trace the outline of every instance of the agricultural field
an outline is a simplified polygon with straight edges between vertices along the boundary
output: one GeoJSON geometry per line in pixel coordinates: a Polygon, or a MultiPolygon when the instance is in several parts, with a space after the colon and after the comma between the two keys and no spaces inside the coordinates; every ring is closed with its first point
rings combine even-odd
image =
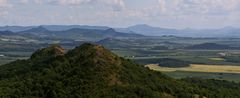
{"type": "MultiPolygon", "coordinates": [[[[231,56],[231,54],[240,54],[240,45],[239,43],[240,39],[234,39],[224,38],[220,39],[216,38],[193,38],[187,37],[166,36],[158,37],[143,37],[127,38],[129,37],[121,38],[108,38],[92,41],[95,43],[100,44],[104,46],[108,49],[122,57],[133,60],[137,63],[142,65],[151,64],[169,64],[171,68],[175,66],[174,63],[178,67],[184,66],[188,66],[187,63],[192,64],[205,65],[201,66],[192,65],[184,70],[166,71],[171,69],[167,68],[162,68],[164,69],[163,73],[176,78],[193,77],[197,77],[208,78],[212,79],[237,80],[240,76],[237,72],[238,66],[236,69],[235,67],[240,65],[238,58],[238,55],[231,56]],[[226,54],[224,57],[218,54],[226,54]],[[225,46],[229,48],[231,49],[225,49],[225,46]],[[165,62],[166,59],[171,61],[165,62]],[[208,47],[209,45],[215,47],[208,47]],[[235,70],[230,70],[232,68],[235,70]]],[[[34,39],[38,42],[14,41],[0,41],[0,65],[4,64],[20,59],[26,59],[30,57],[31,53],[37,49],[48,46],[52,44],[59,44],[68,50],[80,45],[80,44],[84,42],[88,42],[88,40],[77,41],[64,39],[66,40],[53,39],[49,40],[45,39],[34,39]]],[[[183,67],[179,69],[184,69],[183,67]]]]}
{"type": "Polygon", "coordinates": [[[217,73],[211,72],[195,72],[179,71],[175,71],[173,72],[161,72],[163,73],[174,78],[178,79],[192,77],[196,78],[211,79],[225,80],[229,81],[240,82],[240,74],[236,73],[223,73],[215,72],[217,73]]]}
{"type": "MultiPolygon", "coordinates": [[[[102,44],[107,46],[114,52],[122,57],[130,59],[142,65],[151,64],[160,64],[164,62],[163,59],[169,58],[170,59],[174,59],[174,61],[179,60],[185,64],[187,62],[191,64],[197,64],[195,65],[191,65],[190,68],[193,68],[189,71],[183,71],[179,70],[173,71],[166,71],[168,68],[165,67],[163,74],[164,73],[172,77],[178,78],[193,77],[198,77],[212,79],[222,79],[232,81],[240,81],[240,71],[235,69],[239,69],[240,67],[238,67],[240,64],[236,62],[231,62],[225,58],[219,55],[219,53],[240,53],[240,50],[234,48],[232,49],[224,49],[226,45],[230,47],[239,47],[240,45],[239,43],[240,39],[234,39],[202,38],[186,38],[176,37],[172,36],[172,37],[167,36],[165,37],[147,37],[139,39],[138,38],[134,39],[124,39],[124,41],[111,39],[102,44]],[[212,49],[206,49],[209,47],[204,47],[200,49],[186,49],[184,48],[194,45],[202,44],[206,43],[216,43],[214,45],[219,46],[212,49]],[[197,65],[206,65],[204,66],[196,66],[197,65]],[[111,46],[115,47],[111,49],[111,46]],[[168,49],[164,48],[168,46],[168,49]],[[117,47],[116,45],[121,45],[117,47]],[[233,68],[235,70],[230,70],[233,68]]],[[[180,64],[175,66],[181,66],[180,64]]],[[[172,68],[172,64],[171,65],[172,68]]]]}
{"type": "Polygon", "coordinates": [[[188,67],[175,68],[163,67],[162,67],[157,64],[149,64],[144,67],[147,67],[152,70],[159,71],[164,73],[175,78],[179,78],[194,77],[206,78],[223,79],[233,81],[240,81],[240,66],[224,65],[212,65],[196,64],[192,64],[188,67]]]}
{"type": "MultiPolygon", "coordinates": [[[[159,61],[160,59],[165,58],[169,58],[176,59],[184,61],[186,61],[190,62],[194,64],[202,64],[219,65],[240,65],[239,63],[234,62],[230,62],[226,60],[225,59],[225,58],[219,56],[218,53],[225,52],[222,50],[167,50],[163,51],[159,51],[158,53],[153,54],[149,56],[145,56],[141,57],[136,56],[133,58],[129,58],[143,65],[155,63],[159,61]]],[[[130,52],[129,54],[131,54],[130,52]]]]}
{"type": "Polygon", "coordinates": [[[224,65],[210,65],[196,64],[192,64],[188,67],[175,68],[163,67],[162,67],[157,64],[150,64],[145,66],[153,70],[164,72],[169,72],[180,71],[195,72],[210,72],[217,73],[215,72],[224,73],[240,73],[240,66],[224,65]]]}
{"type": "Polygon", "coordinates": [[[18,60],[25,59],[29,58],[32,53],[33,52],[23,52],[13,51],[11,52],[0,52],[0,65],[1,65],[14,61],[18,60]]]}

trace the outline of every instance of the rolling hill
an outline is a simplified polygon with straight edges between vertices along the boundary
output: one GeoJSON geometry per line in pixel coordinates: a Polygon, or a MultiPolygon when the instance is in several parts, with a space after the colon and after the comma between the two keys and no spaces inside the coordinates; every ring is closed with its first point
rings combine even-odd
{"type": "Polygon", "coordinates": [[[156,27],[150,26],[146,24],[138,24],[140,25],[136,25],[125,28],[115,28],[117,31],[130,33],[133,32],[139,34],[141,34],[147,36],[155,36],[172,35],[182,37],[195,37],[214,38],[239,38],[240,29],[238,28],[231,27],[227,27],[216,29],[193,29],[189,28],[183,29],[176,29],[166,28],[156,27]]]}
{"type": "Polygon", "coordinates": [[[74,28],[61,31],[53,31],[49,30],[42,26],[38,26],[40,27],[33,28],[25,31],[17,32],[17,33],[25,35],[32,36],[38,38],[38,37],[43,38],[48,38],[52,39],[56,38],[61,39],[73,39],[71,40],[84,39],[88,40],[91,39],[101,39],[109,37],[141,37],[144,35],[136,34],[131,34],[119,32],[116,32],[114,29],[110,28],[105,30],[99,29],[88,29],[74,28]]]}
{"type": "MultiPolygon", "coordinates": [[[[40,25],[41,28],[42,27],[43,27],[51,31],[62,31],[71,29],[75,28],[84,29],[94,29],[105,30],[110,28],[111,27],[103,26],[96,26],[80,25],[40,25]]],[[[0,31],[6,31],[19,32],[29,30],[40,26],[36,26],[0,26],[0,31]]]]}
{"type": "MultiPolygon", "coordinates": [[[[115,28],[113,29],[117,31],[115,32],[121,32],[131,34],[139,34],[147,36],[157,36],[172,35],[182,37],[196,37],[213,38],[211,37],[218,38],[238,38],[240,37],[239,34],[240,29],[238,28],[231,27],[227,27],[216,29],[193,29],[189,28],[183,29],[178,29],[166,28],[156,27],[150,26],[146,24],[140,24],[132,26],[131,26],[124,28],[115,28]]],[[[42,27],[50,31],[66,31],[72,29],[80,29],[95,30],[99,30],[103,31],[109,29],[111,29],[111,27],[103,26],[96,26],[78,25],[42,25],[40,26],[4,26],[0,27],[0,31],[4,31],[21,32],[40,27],[42,27]]]]}
{"type": "Polygon", "coordinates": [[[126,32],[130,33],[135,32],[135,33],[144,35],[149,36],[156,36],[171,35],[175,35],[177,34],[178,36],[178,31],[174,29],[170,29],[164,28],[154,27],[144,24],[138,24],[140,25],[136,25],[125,28],[116,28],[116,30],[122,32],[126,32]]]}
{"type": "Polygon", "coordinates": [[[6,35],[4,36],[9,35],[16,35],[16,34],[10,31],[0,31],[0,36],[3,36],[6,35]]]}
{"type": "Polygon", "coordinates": [[[179,98],[206,97],[211,98],[240,97],[239,91],[240,89],[240,85],[237,83],[215,80],[192,79],[192,78],[177,80],[170,78],[158,72],[152,71],[129,60],[119,57],[103,47],[104,46],[86,43],[67,52],[64,49],[57,45],[53,45],[47,48],[40,49],[34,53],[28,60],[20,60],[4,65],[0,66],[0,96],[3,98],[90,98],[103,98],[109,97],[124,98],[128,97],[135,98],[175,98],[173,97],[179,98]]]}
{"type": "MultiPolygon", "coordinates": [[[[216,29],[193,29],[189,28],[183,29],[178,29],[166,28],[156,27],[150,26],[146,24],[139,24],[137,25],[131,26],[124,28],[113,28],[118,32],[122,32],[130,34],[139,34],[147,36],[155,36],[172,35],[182,37],[204,37],[213,38],[211,37],[218,38],[224,38],[228,37],[229,38],[239,38],[240,29],[238,28],[231,27],[227,27],[216,29]]],[[[50,31],[66,31],[72,29],[81,29],[96,30],[100,30],[105,31],[103,30],[111,29],[111,27],[103,26],[96,26],[78,25],[42,25],[40,26],[2,26],[0,27],[0,31],[5,31],[20,32],[25,31],[36,28],[41,27],[45,28],[50,31]]]]}

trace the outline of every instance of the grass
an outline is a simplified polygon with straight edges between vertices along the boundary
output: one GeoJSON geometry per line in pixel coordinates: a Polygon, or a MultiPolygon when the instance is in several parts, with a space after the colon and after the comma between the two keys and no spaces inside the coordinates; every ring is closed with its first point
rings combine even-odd
{"type": "Polygon", "coordinates": [[[221,58],[209,58],[209,60],[218,61],[225,61],[225,59],[221,58]]]}
{"type": "Polygon", "coordinates": [[[188,72],[207,72],[211,73],[209,72],[215,73],[219,72],[220,73],[239,73],[240,75],[240,66],[223,65],[212,65],[196,64],[191,64],[190,67],[173,68],[163,67],[161,67],[156,64],[150,64],[145,66],[148,67],[153,70],[165,72],[183,71],[188,72]]]}
{"type": "Polygon", "coordinates": [[[19,59],[25,59],[29,58],[29,56],[33,53],[31,52],[23,52],[13,51],[11,52],[0,52],[0,54],[5,55],[4,57],[0,57],[0,65],[7,64],[7,63],[15,61],[19,59]]]}
{"type": "Polygon", "coordinates": [[[176,71],[174,72],[162,72],[165,74],[171,77],[178,79],[189,77],[196,77],[206,79],[217,79],[231,81],[240,82],[240,74],[234,73],[216,73],[210,72],[212,73],[204,72],[188,72],[180,71],[176,71]]]}
{"type": "Polygon", "coordinates": [[[207,79],[217,79],[231,81],[240,82],[240,66],[224,65],[211,65],[195,64],[191,64],[191,66],[190,67],[174,68],[161,67],[156,64],[150,64],[145,66],[148,67],[153,70],[158,71],[160,71],[165,74],[171,77],[179,79],[182,78],[191,77],[195,77],[207,79]]]}

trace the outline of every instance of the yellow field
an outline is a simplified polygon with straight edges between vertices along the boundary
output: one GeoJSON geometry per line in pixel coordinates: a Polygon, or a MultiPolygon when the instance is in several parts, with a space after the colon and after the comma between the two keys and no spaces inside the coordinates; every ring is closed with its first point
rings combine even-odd
{"type": "Polygon", "coordinates": [[[175,68],[161,67],[156,64],[149,64],[145,66],[148,67],[153,70],[165,72],[181,71],[197,72],[214,72],[229,73],[240,73],[240,66],[223,65],[211,65],[195,64],[191,64],[189,67],[175,68]]]}
{"type": "Polygon", "coordinates": [[[224,61],[226,59],[220,58],[209,58],[210,60],[217,61],[224,61]]]}

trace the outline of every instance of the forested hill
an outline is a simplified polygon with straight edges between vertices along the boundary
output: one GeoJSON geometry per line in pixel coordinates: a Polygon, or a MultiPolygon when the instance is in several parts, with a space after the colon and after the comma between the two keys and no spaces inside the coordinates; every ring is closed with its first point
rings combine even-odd
{"type": "Polygon", "coordinates": [[[193,79],[176,80],[168,77],[158,72],[152,71],[129,60],[119,57],[103,47],[99,45],[86,43],[67,52],[59,46],[55,45],[39,50],[32,55],[30,59],[26,60],[20,60],[1,66],[0,67],[0,97],[3,98],[110,98],[162,98],[172,98],[176,97],[181,98],[205,97],[212,98],[240,98],[240,84],[224,81],[211,80],[193,79]]]}

